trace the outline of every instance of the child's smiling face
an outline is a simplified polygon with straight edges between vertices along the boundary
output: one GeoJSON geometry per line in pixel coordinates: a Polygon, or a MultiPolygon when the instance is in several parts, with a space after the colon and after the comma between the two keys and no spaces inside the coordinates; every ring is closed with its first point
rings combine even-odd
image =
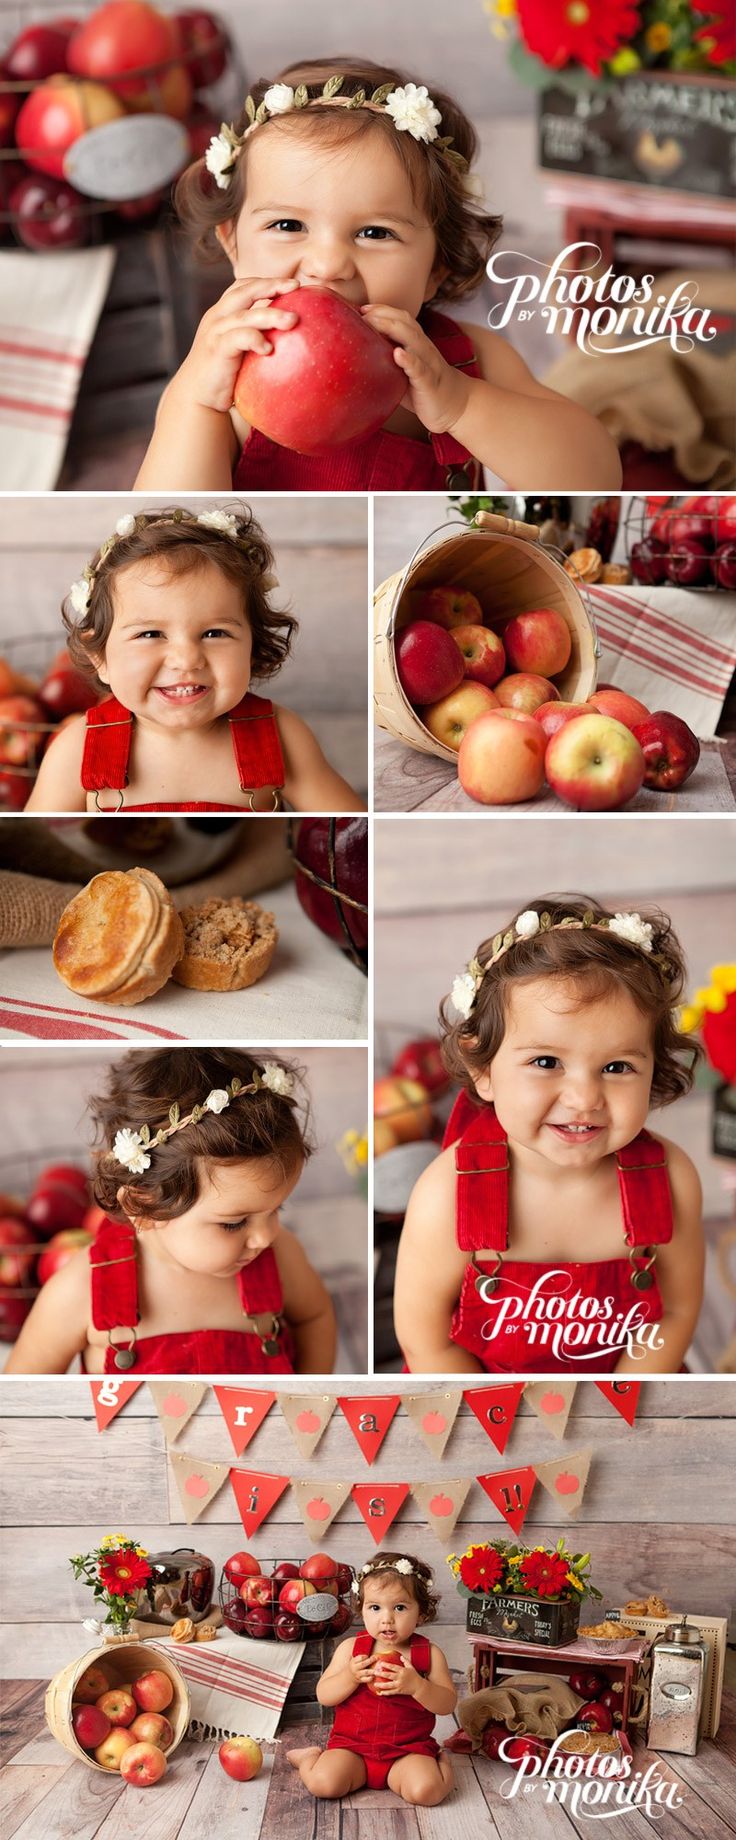
{"type": "Polygon", "coordinates": [[[232,237],[232,226],[221,225],[221,238],[237,278],[296,279],[300,285],[329,287],[354,306],[384,304],[407,310],[416,318],[423,303],[432,298],[443,272],[436,266],[436,238],[421,206],[414,201],[407,173],[383,133],[367,134],[339,146],[322,145],[303,135],[274,133],[270,137],[266,128],[248,142],[245,201],[232,237]]]}
{"type": "Polygon", "coordinates": [[[275,1241],[280,1228],[279,1211],[298,1181],[303,1166],[299,1160],[285,1175],[270,1158],[200,1165],[200,1194],[191,1208],[174,1219],[159,1221],[137,1218],[136,1223],[143,1232],[155,1232],[155,1252],[165,1260],[193,1274],[231,1280],[275,1241]]]}
{"type": "Polygon", "coordinates": [[[404,1580],[387,1576],[377,1577],[366,1580],[363,1593],[361,1611],[366,1630],[374,1639],[386,1644],[401,1644],[410,1640],[420,1619],[420,1607],[411,1589],[404,1580]]]}
{"type": "Polygon", "coordinates": [[[252,642],[240,588],[208,559],[186,572],[174,574],[162,560],[146,559],[119,569],[114,584],[114,619],[97,672],[118,699],[139,720],[173,732],[208,725],[234,708],[249,688],[252,642]]]}
{"type": "Polygon", "coordinates": [[[585,997],[584,987],[557,976],[518,982],[509,991],[505,1036],[486,1073],[475,1082],[480,1097],[491,1100],[513,1148],[532,1165],[537,1157],[561,1167],[584,1171],[633,1140],[646,1123],[654,1064],[651,1024],[625,989],[619,987],[595,1001],[585,997]]]}

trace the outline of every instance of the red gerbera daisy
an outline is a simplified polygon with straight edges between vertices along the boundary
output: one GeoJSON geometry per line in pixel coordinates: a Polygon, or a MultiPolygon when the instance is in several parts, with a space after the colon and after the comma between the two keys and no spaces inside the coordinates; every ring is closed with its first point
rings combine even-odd
{"type": "Polygon", "coordinates": [[[151,1569],[147,1562],[132,1550],[119,1549],[106,1555],[99,1565],[99,1577],[106,1589],[114,1595],[127,1595],[141,1588],[151,1576],[151,1569]]]}
{"type": "Polygon", "coordinates": [[[567,1577],[568,1565],[556,1553],[532,1552],[523,1559],[519,1568],[522,1581],[527,1588],[535,1591],[541,1597],[556,1597],[560,1595],[567,1577]]]}
{"type": "Polygon", "coordinates": [[[581,63],[595,76],[600,75],[602,64],[611,58],[622,45],[629,43],[641,26],[640,7],[631,0],[585,0],[517,0],[517,11],[521,32],[528,49],[554,70],[572,61],[581,63]]]}
{"type": "Polygon", "coordinates": [[[459,1573],[463,1583],[470,1591],[490,1592],[496,1584],[500,1582],[504,1572],[504,1562],[501,1555],[491,1547],[478,1546],[470,1549],[469,1554],[463,1556],[460,1562],[459,1573]]]}
{"type": "Polygon", "coordinates": [[[733,60],[736,56],[736,28],[731,17],[725,16],[725,11],[721,0],[713,0],[713,4],[705,4],[705,0],[691,0],[691,4],[700,12],[711,15],[718,13],[717,17],[709,23],[704,23],[694,34],[694,39],[702,51],[706,52],[711,63],[717,65],[733,60]]]}

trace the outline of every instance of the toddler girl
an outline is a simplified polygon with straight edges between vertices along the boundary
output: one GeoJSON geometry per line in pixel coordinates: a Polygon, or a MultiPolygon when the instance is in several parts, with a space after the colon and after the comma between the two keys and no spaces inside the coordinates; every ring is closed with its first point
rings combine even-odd
{"type": "Polygon", "coordinates": [[[87,1374],[331,1372],[335,1350],[334,1312],[327,1291],[292,1234],[280,1226],[279,1211],[295,1187],[310,1151],[306,1117],[298,1116],[294,1072],[281,1061],[265,1061],[244,1050],[191,1048],[152,1052],[132,1051],[112,1065],[107,1092],[91,1103],[102,1147],[95,1162],[94,1195],[104,1215],[88,1255],[80,1251],[43,1286],[17,1341],[7,1372],[64,1373],[77,1352],[87,1374]]]}
{"type": "Polygon", "coordinates": [[[438,1598],[432,1589],[432,1572],[419,1558],[388,1551],[368,1561],[357,1576],[356,1586],[365,1632],[340,1643],[317,1686],[317,1698],[322,1706],[335,1706],[336,1714],[325,1751],[313,1746],[286,1753],[310,1792],[318,1797],[338,1798],[365,1786],[372,1789],[388,1787],[411,1804],[438,1805],[454,1786],[453,1770],[432,1735],[435,1717],[451,1714],[458,1699],[443,1652],[423,1636],[415,1635],[418,1626],[436,1618],[438,1598]],[[392,1650],[404,1657],[401,1662],[379,1660],[381,1650],[392,1650]]]}
{"type": "Polygon", "coordinates": [[[75,665],[109,688],[112,694],[59,730],[44,758],[27,809],[49,811],[230,811],[279,809],[281,794],[296,811],[364,810],[354,790],[330,767],[309,727],[299,716],[250,690],[251,680],[272,678],[287,656],[297,620],[271,607],[273,557],[264,533],[248,508],[212,509],[197,514],[176,506],[123,516],[71,589],[62,610],[75,665]]]}
{"type": "Polygon", "coordinates": [[[453,302],[478,289],[502,222],[480,202],[470,168],[478,147],[475,132],[456,102],[433,85],[431,93],[396,70],[353,57],[302,62],[255,86],[236,124],[225,125],[204,156],[184,173],[175,193],[179,215],[205,251],[225,250],[235,280],[202,318],[189,353],[163,395],[153,437],[136,483],[138,490],[221,490],[233,482],[250,490],[441,490],[476,486],[483,464],[511,488],[567,486],[582,491],[617,489],[622,477],[616,447],[602,425],[576,404],[537,383],[518,354],[497,334],[452,320],[430,303],[453,302]],[[407,385],[398,407],[379,432],[341,445],[324,456],[301,456],[247,427],[232,404],[243,354],[272,352],[269,332],[295,325],[298,315],[273,299],[299,287],[329,288],[362,313],[371,327],[388,338],[407,385]]]}
{"type": "Polygon", "coordinates": [[[699,1050],[694,1039],[678,1030],[676,1005],[685,981],[682,954],[666,915],[614,914],[590,898],[553,896],[518,914],[509,929],[486,941],[453,986],[451,1005],[461,1019],[450,1021],[443,1003],[446,1066],[465,1086],[450,1116],[443,1152],[422,1175],[412,1194],[400,1243],[395,1292],[396,1331],[411,1371],[666,1373],[680,1370],[698,1316],[703,1292],[703,1247],[699,1180],[682,1149],[644,1129],[649,1107],[668,1103],[690,1089],[699,1050]]]}

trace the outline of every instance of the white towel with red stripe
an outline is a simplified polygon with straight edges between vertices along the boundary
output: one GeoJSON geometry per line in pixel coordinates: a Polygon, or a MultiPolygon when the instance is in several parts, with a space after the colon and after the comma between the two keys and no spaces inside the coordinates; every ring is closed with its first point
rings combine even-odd
{"type": "Polygon", "coordinates": [[[18,250],[0,253],[0,491],[45,491],[54,489],[62,466],[82,373],[108,291],[116,257],[115,248],[103,246],[85,251],[29,253],[18,250]]]}
{"type": "Polygon", "coordinates": [[[653,711],[665,708],[685,721],[701,740],[713,737],[736,665],[736,595],[722,592],[690,592],[675,588],[612,587],[596,585],[588,589],[601,647],[598,682],[609,682],[639,699],[653,711]]]}
{"type": "Polygon", "coordinates": [[[189,1687],[191,1702],[190,1737],[220,1740],[245,1732],[260,1740],[274,1738],[289,1688],[305,1649],[305,1643],[261,1642],[220,1631],[215,1641],[207,1643],[177,1644],[174,1658],[189,1687]]]}

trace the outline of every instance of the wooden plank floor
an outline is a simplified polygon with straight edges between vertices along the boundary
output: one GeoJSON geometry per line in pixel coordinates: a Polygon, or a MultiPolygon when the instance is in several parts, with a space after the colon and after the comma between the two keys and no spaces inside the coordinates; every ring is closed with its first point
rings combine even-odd
{"type": "MultiPolygon", "coordinates": [[[[338,1803],[312,1801],[286,1760],[291,1745],[324,1741],[325,1732],[316,1721],[287,1727],[281,1740],[267,1751],[263,1772],[252,1784],[236,1784],[221,1771],[214,1744],[185,1742],[177,1752],[169,1774],[151,1793],[124,1787],[118,1776],[104,1778],[67,1757],[43,1724],[44,1682],[8,1681],[3,1686],[3,1767],[0,1773],[0,1828],[5,1840],[140,1840],[252,1840],[382,1840],[538,1840],[590,1840],[590,1815],[547,1803],[534,1783],[520,1797],[508,1801],[499,1791],[509,1780],[508,1768],[483,1757],[454,1756],[456,1790],[439,1809],[412,1808],[388,1791],[363,1791],[338,1803]]],[[[642,1772],[652,1763],[667,1782],[677,1783],[683,1806],[650,1819],[637,1807],[615,1815],[618,1840],[721,1840],[736,1836],[736,1693],[726,1690],[719,1738],[702,1742],[697,1757],[669,1757],[635,1747],[635,1771],[642,1772]]],[[[449,1736],[454,1721],[438,1721],[438,1736],[449,1736]]]]}
{"type": "MultiPolygon", "coordinates": [[[[508,811],[505,807],[485,808],[469,797],[460,786],[455,763],[433,755],[422,753],[376,728],[374,747],[374,808],[376,812],[464,812],[479,814],[485,810],[508,811]]],[[[703,742],[698,773],[681,791],[668,794],[643,789],[626,808],[627,815],[678,815],[702,812],[733,813],[736,808],[734,748],[720,741],[703,742]]],[[[529,802],[512,808],[514,816],[570,815],[569,810],[548,790],[529,802]]]]}

